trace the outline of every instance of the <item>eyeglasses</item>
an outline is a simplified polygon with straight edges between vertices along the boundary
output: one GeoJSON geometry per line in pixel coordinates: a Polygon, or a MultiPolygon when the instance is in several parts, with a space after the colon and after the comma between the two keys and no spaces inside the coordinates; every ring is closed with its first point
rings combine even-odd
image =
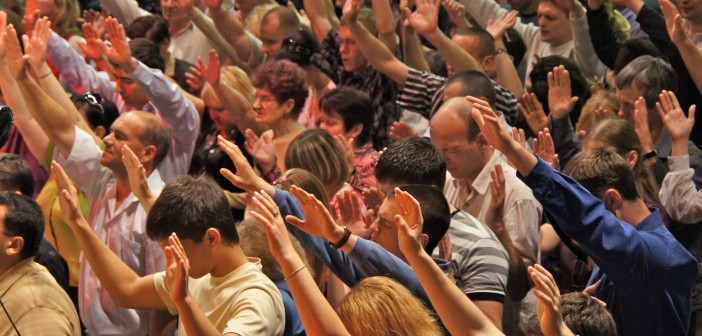
{"type": "Polygon", "coordinates": [[[253,100],[254,98],[254,102],[258,100],[262,104],[269,104],[277,101],[275,97],[266,95],[260,95],[262,96],[256,95],[254,95],[253,100]]]}
{"type": "Polygon", "coordinates": [[[309,57],[313,52],[311,49],[303,47],[299,45],[291,38],[287,39],[282,42],[282,48],[286,51],[290,53],[294,53],[304,57],[309,57]]]}
{"type": "Polygon", "coordinates": [[[81,96],[81,99],[88,103],[90,105],[95,107],[99,109],[101,114],[104,114],[104,110],[102,104],[102,98],[99,94],[92,92],[89,91],[81,96]]]}

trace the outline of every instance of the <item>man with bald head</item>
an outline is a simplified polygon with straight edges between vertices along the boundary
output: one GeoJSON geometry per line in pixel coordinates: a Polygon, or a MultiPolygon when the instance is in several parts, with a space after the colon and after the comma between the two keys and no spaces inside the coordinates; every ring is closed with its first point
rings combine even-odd
{"type": "Polygon", "coordinates": [[[300,22],[296,14],[289,8],[280,6],[271,9],[262,17],[260,28],[260,37],[262,44],[261,48],[267,60],[275,60],[284,38],[296,32],[301,29],[300,22]]]}
{"type": "MultiPolygon", "coordinates": [[[[528,267],[540,261],[539,236],[539,227],[542,211],[542,207],[534,197],[531,190],[516,176],[516,172],[504,158],[503,154],[496,150],[486,142],[477,125],[471,116],[472,106],[463,96],[447,99],[430,121],[431,142],[440,151],[446,162],[448,172],[444,190],[444,194],[451,205],[467,212],[482,222],[488,224],[487,215],[492,195],[490,189],[491,173],[499,163],[504,171],[505,185],[505,199],[503,212],[505,227],[515,247],[528,267]]],[[[517,324],[514,318],[518,316],[513,309],[518,310],[519,304],[506,302],[505,307],[505,316],[512,316],[503,320],[505,331],[517,324]]]]}

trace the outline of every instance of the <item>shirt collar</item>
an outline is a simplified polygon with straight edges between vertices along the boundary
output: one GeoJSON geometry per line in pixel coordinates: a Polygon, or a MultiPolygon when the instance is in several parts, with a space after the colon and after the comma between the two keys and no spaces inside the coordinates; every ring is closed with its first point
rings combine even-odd
{"type": "Polygon", "coordinates": [[[492,155],[490,159],[483,168],[472,184],[472,188],[476,191],[482,195],[484,195],[488,192],[491,179],[491,175],[490,173],[493,169],[495,165],[500,159],[500,154],[496,149],[492,155]]]}
{"type": "Polygon", "coordinates": [[[660,215],[659,210],[655,208],[648,208],[651,212],[647,217],[642,220],[639,224],[635,226],[636,230],[641,231],[652,231],[656,229],[661,226],[660,215]]]}

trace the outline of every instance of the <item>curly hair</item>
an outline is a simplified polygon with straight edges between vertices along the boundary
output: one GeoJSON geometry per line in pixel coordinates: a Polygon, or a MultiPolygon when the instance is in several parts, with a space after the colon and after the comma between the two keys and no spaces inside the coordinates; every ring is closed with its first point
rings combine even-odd
{"type": "Polygon", "coordinates": [[[308,90],[306,82],[306,72],[296,64],[288,60],[277,60],[272,62],[267,62],[258,67],[252,76],[252,83],[255,88],[264,89],[270,91],[278,103],[283,103],[292,98],[295,104],[291,113],[291,117],[296,119],[300,114],[308,95],[308,90]]]}

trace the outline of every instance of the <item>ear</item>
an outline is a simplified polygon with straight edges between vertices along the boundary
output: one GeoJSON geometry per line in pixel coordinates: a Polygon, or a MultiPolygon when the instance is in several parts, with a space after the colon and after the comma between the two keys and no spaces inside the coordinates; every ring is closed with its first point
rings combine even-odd
{"type": "Polygon", "coordinates": [[[139,158],[141,163],[144,164],[149,162],[153,162],[154,159],[157,151],[156,147],[154,145],[145,146],[139,158]]]}
{"type": "Polygon", "coordinates": [[[221,242],[221,236],[220,231],[214,228],[208,228],[205,233],[204,237],[204,241],[208,246],[208,247],[212,248],[220,244],[221,242]]]}
{"type": "Polygon", "coordinates": [[[478,148],[482,151],[486,150],[486,149],[490,148],[490,146],[488,142],[486,140],[482,132],[477,134],[475,141],[478,146],[478,148]]]}
{"type": "Polygon", "coordinates": [[[422,233],[420,236],[420,242],[422,247],[425,247],[427,245],[429,238],[427,234],[422,233]]]}
{"type": "Polygon", "coordinates": [[[10,257],[13,256],[19,256],[23,249],[25,244],[23,237],[17,236],[7,240],[4,246],[2,247],[6,256],[10,257]]]}
{"type": "Polygon", "coordinates": [[[293,99],[289,99],[283,103],[282,106],[283,106],[285,110],[285,114],[290,114],[294,108],[295,106],[295,102],[293,99]]]}
{"type": "Polygon", "coordinates": [[[611,212],[616,214],[616,211],[620,209],[623,203],[623,199],[620,193],[616,189],[610,188],[605,191],[602,198],[606,208],[611,212]]]}
{"type": "Polygon", "coordinates": [[[354,125],[347,133],[354,139],[358,137],[363,130],[363,125],[359,123],[359,124],[354,125]]]}
{"type": "Polygon", "coordinates": [[[93,131],[97,137],[101,139],[104,138],[107,132],[104,126],[97,126],[93,131]]]}
{"type": "Polygon", "coordinates": [[[625,156],[627,162],[630,168],[633,169],[637,162],[639,157],[639,153],[637,151],[633,150],[630,150],[625,156]]]}

